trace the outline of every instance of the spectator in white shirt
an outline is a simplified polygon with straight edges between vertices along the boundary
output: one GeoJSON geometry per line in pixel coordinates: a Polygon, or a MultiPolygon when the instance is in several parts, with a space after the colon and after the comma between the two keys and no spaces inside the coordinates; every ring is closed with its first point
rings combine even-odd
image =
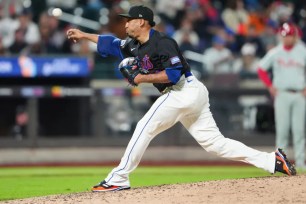
{"type": "Polygon", "coordinates": [[[234,72],[239,72],[240,74],[240,78],[243,79],[257,79],[257,72],[258,64],[260,59],[256,56],[256,45],[255,45],[251,43],[246,43],[242,46],[241,51],[241,57],[237,58],[234,62],[233,64],[233,68],[234,72]]]}
{"type": "Polygon", "coordinates": [[[226,43],[225,39],[219,36],[215,36],[212,41],[213,45],[212,47],[205,50],[204,55],[204,63],[208,73],[210,74],[229,73],[233,73],[232,67],[231,64],[233,58],[232,53],[225,45],[226,43]]]}
{"type": "Polygon", "coordinates": [[[40,41],[40,35],[39,30],[37,24],[32,21],[32,15],[30,10],[28,9],[24,9],[18,16],[18,20],[16,24],[13,26],[15,26],[15,30],[19,29],[24,31],[25,33],[25,42],[30,45],[37,43],[40,41]]]}
{"type": "Polygon", "coordinates": [[[181,27],[174,33],[173,37],[174,41],[175,39],[177,43],[180,47],[183,44],[186,39],[187,36],[188,38],[188,40],[193,47],[196,48],[198,47],[199,43],[199,37],[195,31],[193,29],[192,22],[188,19],[183,19],[181,25],[181,27]]]}

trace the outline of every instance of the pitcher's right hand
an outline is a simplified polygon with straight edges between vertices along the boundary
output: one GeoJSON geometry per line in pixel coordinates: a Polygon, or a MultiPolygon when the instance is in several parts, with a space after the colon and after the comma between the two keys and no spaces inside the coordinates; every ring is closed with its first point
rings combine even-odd
{"type": "Polygon", "coordinates": [[[67,32],[67,38],[73,40],[74,43],[78,42],[80,39],[84,38],[84,32],[83,32],[78,29],[69,29],[67,32]]]}

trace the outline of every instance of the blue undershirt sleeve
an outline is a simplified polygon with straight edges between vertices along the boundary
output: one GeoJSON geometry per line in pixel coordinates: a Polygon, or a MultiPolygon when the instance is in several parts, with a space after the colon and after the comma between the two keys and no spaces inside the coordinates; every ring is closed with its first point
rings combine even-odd
{"type": "Polygon", "coordinates": [[[122,59],[123,59],[123,56],[120,47],[121,40],[111,35],[99,35],[98,39],[97,48],[98,53],[103,57],[106,57],[110,55],[118,57],[122,59]]]}
{"type": "Polygon", "coordinates": [[[179,66],[167,68],[165,70],[169,80],[174,84],[176,84],[179,80],[180,79],[183,66],[181,65],[179,65],[179,66]]]}

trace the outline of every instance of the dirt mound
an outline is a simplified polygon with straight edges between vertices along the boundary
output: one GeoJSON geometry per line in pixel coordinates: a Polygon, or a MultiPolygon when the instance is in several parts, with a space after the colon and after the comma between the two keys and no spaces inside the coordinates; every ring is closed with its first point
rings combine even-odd
{"type": "Polygon", "coordinates": [[[124,191],[115,192],[93,193],[89,192],[72,194],[47,196],[11,201],[4,201],[4,203],[11,204],[31,204],[35,203],[46,204],[76,204],[101,204],[108,203],[115,204],[117,203],[124,204],[146,203],[144,204],[169,203],[224,203],[228,204],[247,203],[274,203],[281,204],[306,203],[306,175],[299,175],[290,177],[286,176],[278,177],[253,178],[229,180],[201,182],[188,184],[166,185],[133,189],[124,191]]]}

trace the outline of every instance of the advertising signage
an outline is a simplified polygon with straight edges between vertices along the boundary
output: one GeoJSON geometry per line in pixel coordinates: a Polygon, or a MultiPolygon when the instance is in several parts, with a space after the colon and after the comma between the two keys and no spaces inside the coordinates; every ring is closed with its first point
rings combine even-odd
{"type": "Polygon", "coordinates": [[[0,77],[22,77],[26,78],[45,77],[85,77],[89,75],[89,70],[88,59],[85,57],[37,57],[20,56],[16,57],[0,57],[0,77]]]}

